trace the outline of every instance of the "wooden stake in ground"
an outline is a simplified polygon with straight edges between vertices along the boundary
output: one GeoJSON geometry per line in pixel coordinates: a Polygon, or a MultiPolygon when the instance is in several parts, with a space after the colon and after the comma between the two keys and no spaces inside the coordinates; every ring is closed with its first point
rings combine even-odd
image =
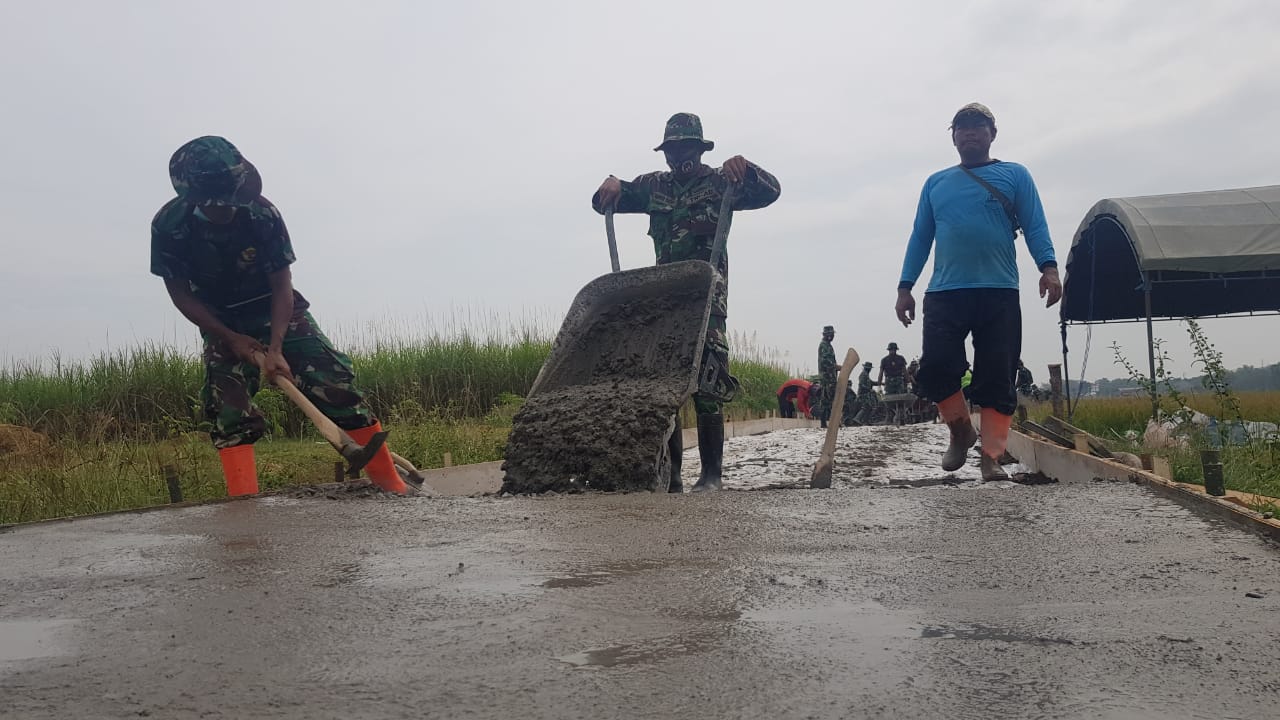
{"type": "Polygon", "coordinates": [[[839,429],[842,424],[844,402],[847,391],[848,381],[854,367],[858,365],[860,358],[855,349],[849,347],[839,374],[832,406],[828,415],[827,433],[820,457],[816,464],[811,477],[810,488],[831,488],[834,453],[839,429]]]}

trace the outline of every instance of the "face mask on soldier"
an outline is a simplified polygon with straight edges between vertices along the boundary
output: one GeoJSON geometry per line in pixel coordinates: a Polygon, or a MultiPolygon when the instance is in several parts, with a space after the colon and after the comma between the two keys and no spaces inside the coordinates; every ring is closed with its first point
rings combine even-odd
{"type": "Polygon", "coordinates": [[[701,164],[701,156],[704,152],[699,145],[681,145],[677,144],[664,150],[665,155],[668,166],[677,177],[690,177],[701,164]]]}

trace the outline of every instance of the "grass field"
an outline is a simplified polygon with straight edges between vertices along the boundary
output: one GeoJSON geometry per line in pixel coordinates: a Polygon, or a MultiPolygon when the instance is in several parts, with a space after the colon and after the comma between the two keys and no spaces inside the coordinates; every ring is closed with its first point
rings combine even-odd
{"type": "MultiPolygon", "coordinates": [[[[1112,448],[1134,452],[1146,451],[1138,443],[1127,439],[1125,434],[1131,431],[1141,436],[1151,415],[1151,402],[1148,396],[1122,398],[1088,398],[1081,400],[1071,420],[1074,425],[1107,441],[1112,448]]],[[[1275,438],[1253,438],[1248,444],[1224,447],[1222,454],[1226,484],[1229,489],[1280,498],[1280,442],[1275,438]]],[[[1175,481],[1204,484],[1198,451],[1210,445],[1205,437],[1192,437],[1186,448],[1172,448],[1156,451],[1170,459],[1175,481]]],[[[1236,394],[1244,420],[1280,423],[1280,392],[1246,392],[1236,394]]],[[[1215,417],[1223,415],[1213,395],[1193,394],[1186,396],[1188,407],[1215,417]]],[[[1042,419],[1051,413],[1048,403],[1040,403],[1030,410],[1034,419],[1042,419]]],[[[1173,409],[1166,404],[1165,411],[1173,409]]]]}
{"type": "MultiPolygon", "coordinates": [[[[1080,428],[1101,436],[1110,435],[1113,431],[1122,434],[1127,430],[1142,432],[1151,416],[1151,399],[1147,396],[1116,398],[1083,398],[1074,412],[1072,423],[1080,428]]],[[[1280,424],[1280,392],[1247,392],[1237,394],[1243,416],[1249,421],[1266,421],[1280,424]]],[[[1213,396],[1206,394],[1193,394],[1187,396],[1189,407],[1203,413],[1214,416],[1222,415],[1213,396]]],[[[1165,411],[1173,409],[1166,402],[1165,411]]],[[[1048,404],[1041,404],[1041,409],[1046,408],[1048,404]]]]}
{"type": "MultiPolygon", "coordinates": [[[[195,354],[160,345],[145,345],[79,362],[16,363],[0,371],[0,423],[37,430],[38,436],[12,434],[11,442],[0,438],[0,524],[153,505],[169,501],[161,467],[174,466],[186,500],[201,500],[225,495],[219,461],[206,436],[198,398],[203,371],[195,354]]],[[[456,465],[501,459],[514,414],[548,354],[551,341],[535,332],[519,330],[477,338],[461,332],[449,337],[429,335],[415,341],[359,345],[350,353],[374,411],[392,431],[393,449],[423,468],[440,467],[447,451],[456,465]]],[[[272,389],[256,397],[274,432],[256,445],[261,488],[331,481],[336,454],[314,434],[299,411],[272,389]]],[[[734,335],[732,371],[743,384],[739,396],[725,408],[729,420],[760,417],[776,409],[776,388],[791,376],[774,352],[760,348],[754,337],[734,335]]],[[[692,411],[686,406],[684,422],[692,425],[692,411]]]]}

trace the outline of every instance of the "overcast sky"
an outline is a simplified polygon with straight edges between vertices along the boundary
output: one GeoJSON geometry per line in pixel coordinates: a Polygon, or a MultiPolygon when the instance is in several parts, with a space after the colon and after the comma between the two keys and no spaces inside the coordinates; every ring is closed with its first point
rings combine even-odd
{"type": "MultiPolygon", "coordinates": [[[[1280,2],[1176,1],[768,2],[355,2],[46,1],[4,3],[0,13],[0,85],[4,90],[4,172],[0,177],[5,256],[0,272],[0,360],[85,356],[151,339],[194,346],[197,332],[170,306],[161,281],[149,274],[149,221],[173,193],[166,172],[170,154],[192,136],[220,133],[239,146],[263,173],[266,194],[283,212],[296,249],[295,281],[324,327],[338,338],[398,335],[478,320],[491,327],[531,316],[554,328],[578,289],[610,268],[601,218],[589,209],[589,196],[608,173],[627,178],[664,167],[655,147],[672,112],[697,112],[716,148],[704,158],[713,166],[738,153],[776,174],[784,190],[774,206],[734,217],[729,328],[752,335],[797,370],[812,370],[822,325],[836,325],[838,351],[851,345],[873,360],[895,339],[909,358],[919,353],[919,325],[905,331],[894,319],[895,288],[921,185],[929,174],[957,161],[946,127],[956,108],[975,100],[993,108],[1000,130],[992,156],[1026,164],[1039,185],[1060,262],[1064,264],[1075,229],[1093,203],[1103,198],[1280,183],[1276,136],[1280,123],[1280,2]]],[[[1205,323],[1230,366],[1280,361],[1280,319],[1270,317],[1205,323]]],[[[1036,272],[1021,240],[1025,359],[1041,380],[1060,352],[1056,315],[1035,298],[1036,272]]],[[[1118,339],[1134,359],[1145,357],[1144,330],[1132,326],[1095,329],[1088,377],[1121,375],[1105,346],[1118,339]]],[[[653,250],[640,215],[617,222],[623,267],[652,264],[653,250]]],[[[1182,372],[1189,354],[1180,324],[1160,325],[1182,372]]],[[[1072,376],[1077,376],[1085,332],[1073,330],[1072,376]]]]}

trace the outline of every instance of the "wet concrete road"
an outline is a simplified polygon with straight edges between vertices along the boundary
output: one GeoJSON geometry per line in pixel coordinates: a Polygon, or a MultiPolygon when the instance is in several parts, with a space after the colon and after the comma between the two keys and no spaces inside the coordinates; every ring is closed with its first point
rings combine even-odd
{"type": "Polygon", "coordinates": [[[0,716],[8,718],[793,718],[1275,718],[1280,693],[1280,551],[1250,534],[1197,516],[1134,485],[1090,482],[985,490],[945,488],[720,493],[716,496],[617,495],[389,501],[262,500],[30,527],[0,534],[0,716]]]}

